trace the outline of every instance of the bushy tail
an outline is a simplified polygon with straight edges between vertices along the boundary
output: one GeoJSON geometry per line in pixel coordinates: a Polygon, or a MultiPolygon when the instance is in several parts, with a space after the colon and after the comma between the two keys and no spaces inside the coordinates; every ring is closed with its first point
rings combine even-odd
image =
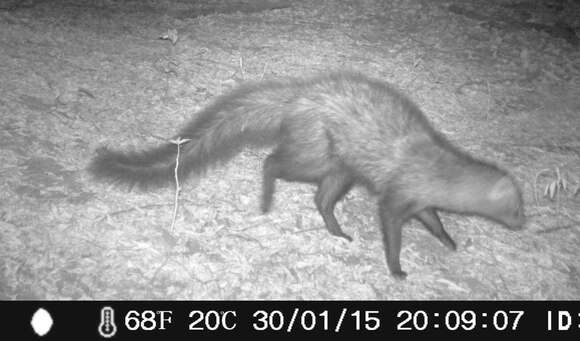
{"type": "MultiPolygon", "coordinates": [[[[245,146],[269,145],[275,142],[280,130],[282,120],[285,114],[284,110],[278,105],[257,99],[248,94],[246,88],[246,92],[236,93],[223,97],[215,103],[201,112],[176,135],[190,141],[181,145],[178,173],[180,180],[192,173],[199,174],[209,167],[221,161],[226,161],[235,155],[245,146]]],[[[100,148],[89,166],[89,170],[95,177],[119,184],[126,184],[131,188],[135,186],[143,189],[165,185],[173,182],[177,151],[177,145],[168,143],[152,149],[143,151],[125,152],[114,151],[106,148],[100,148]]]]}

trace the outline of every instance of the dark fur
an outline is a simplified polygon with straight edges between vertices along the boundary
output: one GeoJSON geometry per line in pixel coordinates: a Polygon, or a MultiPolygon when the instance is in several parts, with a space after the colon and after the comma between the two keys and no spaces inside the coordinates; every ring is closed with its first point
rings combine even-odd
{"type": "MultiPolygon", "coordinates": [[[[419,108],[405,96],[388,84],[356,73],[334,73],[307,79],[268,81],[244,85],[227,95],[222,96],[195,116],[176,136],[192,140],[181,147],[179,174],[181,180],[191,173],[200,174],[210,166],[229,159],[239,152],[241,147],[251,145],[275,145],[275,150],[265,159],[263,176],[262,212],[270,210],[277,179],[318,184],[315,201],[330,234],[352,240],[342,230],[333,213],[335,205],[354,185],[361,184],[379,197],[378,204],[387,261],[391,273],[398,278],[406,277],[400,266],[401,232],[403,224],[411,218],[416,218],[447,247],[454,250],[457,246],[444,229],[437,214],[438,210],[479,215],[493,220],[511,229],[520,229],[524,222],[523,204],[520,191],[508,173],[489,163],[476,160],[453,146],[433,129],[419,108]]],[[[172,183],[177,146],[166,144],[146,151],[126,153],[100,149],[89,170],[98,177],[143,188],[172,183]]]]}

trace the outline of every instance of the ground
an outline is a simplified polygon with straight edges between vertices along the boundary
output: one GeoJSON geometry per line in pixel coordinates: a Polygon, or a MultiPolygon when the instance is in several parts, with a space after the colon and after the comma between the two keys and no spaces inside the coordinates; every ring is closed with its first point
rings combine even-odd
{"type": "Polygon", "coordinates": [[[0,1],[0,294],[0,299],[366,299],[580,299],[580,283],[580,5],[579,1],[485,0],[467,2],[415,0],[379,1],[153,0],[147,1],[83,0],[0,1]],[[528,219],[525,231],[512,232],[482,218],[443,214],[443,222],[459,247],[452,253],[414,221],[404,228],[402,266],[410,274],[405,281],[396,281],[387,271],[376,213],[376,199],[362,189],[353,190],[336,209],[339,221],[354,241],[329,236],[313,203],[313,186],[280,182],[272,213],[263,216],[259,211],[260,171],[267,150],[246,150],[225,166],[183,183],[173,228],[174,188],[132,193],[94,180],[85,170],[97,147],[104,145],[122,149],[147,148],[171,138],[181,124],[217,96],[247,80],[304,75],[335,69],[354,69],[397,85],[419,104],[435,127],[461,148],[510,170],[523,189],[528,219]]]}

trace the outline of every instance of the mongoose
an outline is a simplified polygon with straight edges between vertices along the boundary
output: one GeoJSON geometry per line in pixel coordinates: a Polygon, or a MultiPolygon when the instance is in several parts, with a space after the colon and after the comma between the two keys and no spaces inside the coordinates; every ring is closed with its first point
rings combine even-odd
{"type": "MultiPolygon", "coordinates": [[[[308,78],[263,81],[245,84],[227,94],[220,96],[211,104],[196,114],[175,136],[191,140],[181,146],[178,174],[180,180],[191,174],[201,174],[209,167],[227,161],[247,146],[274,146],[273,151],[264,162],[261,210],[266,213],[271,208],[276,179],[317,184],[315,203],[329,232],[333,235],[352,240],[341,228],[334,215],[335,204],[355,185],[362,185],[378,198],[378,211],[388,267],[395,278],[405,278],[406,274],[400,267],[401,228],[411,218],[416,218],[449,249],[456,250],[456,244],[444,229],[437,214],[438,210],[483,216],[513,230],[522,228],[525,220],[521,191],[509,173],[490,163],[476,159],[453,145],[432,127],[419,107],[392,85],[356,72],[332,72],[308,78]]],[[[175,144],[167,143],[144,151],[122,152],[101,148],[88,168],[95,176],[112,182],[145,188],[173,183],[177,149],[175,144]]]]}

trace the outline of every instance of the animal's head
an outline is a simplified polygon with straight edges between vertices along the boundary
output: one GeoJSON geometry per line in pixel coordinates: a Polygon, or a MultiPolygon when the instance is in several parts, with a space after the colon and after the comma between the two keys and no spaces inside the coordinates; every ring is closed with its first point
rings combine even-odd
{"type": "Polygon", "coordinates": [[[525,221],[524,205],[521,192],[518,186],[510,176],[504,175],[491,186],[483,199],[481,210],[489,218],[512,230],[518,230],[523,228],[525,221]]]}

